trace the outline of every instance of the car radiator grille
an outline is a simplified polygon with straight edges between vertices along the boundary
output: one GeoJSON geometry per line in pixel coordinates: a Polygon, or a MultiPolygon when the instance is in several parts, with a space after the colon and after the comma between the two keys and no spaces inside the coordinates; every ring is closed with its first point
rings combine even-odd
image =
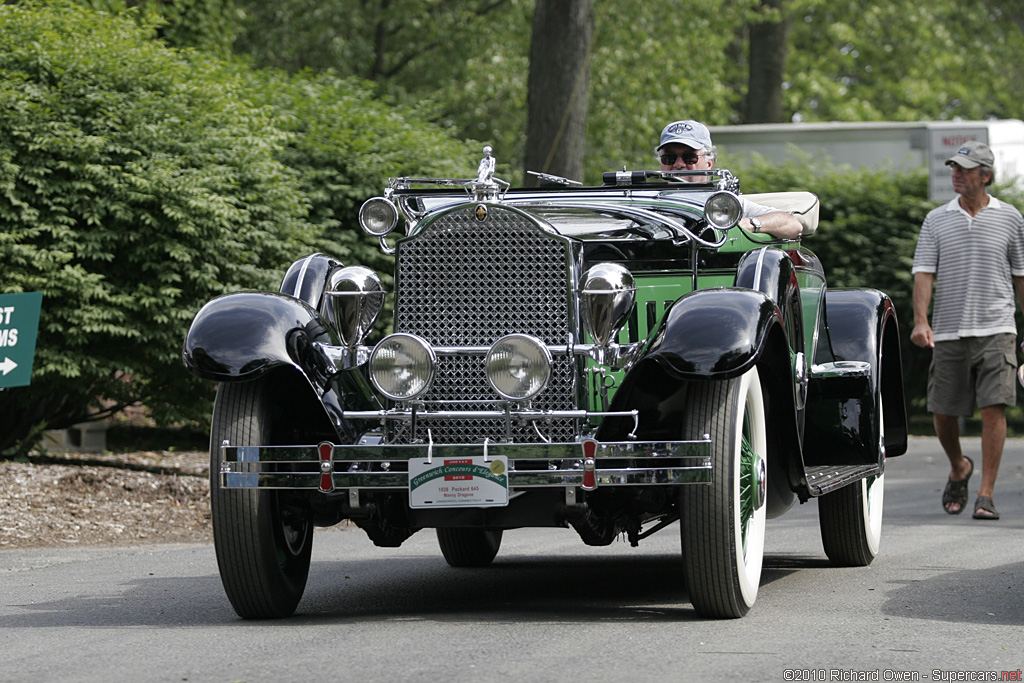
{"type": "MultiPolygon", "coordinates": [[[[476,220],[473,207],[457,210],[438,219],[417,236],[399,243],[397,253],[395,331],[419,335],[435,346],[487,346],[508,333],[530,334],[549,344],[566,345],[570,334],[570,299],[568,289],[568,246],[565,240],[545,232],[515,212],[491,206],[486,221],[476,220]]],[[[498,397],[486,380],[482,355],[439,356],[434,384],[422,400],[441,402],[430,409],[495,410],[498,397]]],[[[493,442],[507,441],[503,420],[432,420],[428,426],[434,443],[482,443],[486,437],[493,442]]],[[[530,405],[539,410],[575,409],[576,367],[573,358],[555,354],[550,385],[530,405]]],[[[540,434],[552,441],[572,440],[577,431],[575,421],[560,420],[540,425],[540,434]]],[[[532,426],[512,424],[513,442],[538,442],[540,438],[532,426]]],[[[395,442],[404,443],[412,438],[405,426],[390,435],[395,442]]],[[[417,439],[426,440],[426,427],[420,425],[417,439]]]]}

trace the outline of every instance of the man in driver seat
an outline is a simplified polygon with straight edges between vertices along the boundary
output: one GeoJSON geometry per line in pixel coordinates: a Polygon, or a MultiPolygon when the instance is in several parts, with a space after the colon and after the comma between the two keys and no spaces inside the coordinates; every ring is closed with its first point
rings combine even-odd
{"type": "MultiPolygon", "coordinates": [[[[691,120],[681,120],[669,124],[662,130],[660,143],[655,150],[663,171],[697,171],[713,168],[716,157],[709,130],[704,124],[691,120]]],[[[797,239],[801,234],[802,228],[796,217],[786,211],[780,211],[746,200],[741,195],[742,215],[739,225],[745,230],[755,233],[765,233],[784,239],[797,239]]],[[[702,180],[701,176],[688,177],[684,175],[672,180],[679,182],[692,182],[702,180]]]]}

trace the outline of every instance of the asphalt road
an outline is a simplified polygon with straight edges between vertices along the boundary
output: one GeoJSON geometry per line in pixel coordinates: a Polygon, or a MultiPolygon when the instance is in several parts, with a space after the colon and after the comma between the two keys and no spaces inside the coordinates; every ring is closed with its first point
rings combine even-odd
{"type": "MultiPolygon", "coordinates": [[[[1024,440],[1008,442],[995,498],[1003,518],[995,523],[945,515],[939,503],[947,468],[935,439],[913,439],[910,454],[888,462],[882,551],[870,568],[830,569],[819,542],[816,503],[807,503],[768,523],[765,567],[757,604],[743,620],[707,621],[696,617],[681,586],[676,525],[631,548],[626,542],[599,549],[585,547],[569,530],[508,531],[494,566],[481,570],[453,570],[443,562],[431,532],[420,532],[398,550],[377,549],[357,530],[334,529],[317,532],[310,580],[298,613],[290,620],[248,623],[235,617],[221,589],[212,546],[155,546],[120,549],[56,549],[0,552],[0,680],[5,681],[483,681],[707,681],[994,680],[1022,680],[1024,641],[1024,440]]],[[[972,454],[978,454],[978,440],[965,440],[972,454]]]]}

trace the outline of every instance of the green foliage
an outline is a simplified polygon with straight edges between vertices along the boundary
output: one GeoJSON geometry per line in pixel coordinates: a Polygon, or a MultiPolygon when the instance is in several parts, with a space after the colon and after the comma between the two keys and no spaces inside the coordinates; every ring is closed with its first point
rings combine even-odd
{"type": "MultiPolygon", "coordinates": [[[[280,0],[273,3],[239,0],[246,21],[235,47],[258,63],[298,71],[305,67],[370,79],[379,92],[404,103],[426,106],[432,120],[465,137],[494,145],[502,178],[521,178],[526,120],[526,84],[533,3],[526,0],[280,0]]],[[[791,26],[783,96],[786,119],[836,121],[1017,118],[1024,79],[1024,19],[1012,0],[869,0],[857,3],[836,3],[825,0],[789,0],[782,5],[791,26]]],[[[596,5],[595,39],[592,49],[585,183],[597,183],[602,172],[623,167],[649,168],[658,132],[669,121],[691,117],[712,125],[738,124],[747,86],[747,26],[768,16],[760,0],[667,0],[658,3],[600,2],[596,5]]]]}
{"type": "Polygon", "coordinates": [[[1024,32],[992,0],[906,0],[899,2],[876,0],[854,4],[829,2],[825,0],[793,0],[790,9],[792,20],[791,42],[784,96],[788,113],[800,121],[842,121],[1011,118],[1020,118],[1020,94],[1024,79],[1020,56],[1024,48],[1024,32]]]}
{"type": "Polygon", "coordinates": [[[42,291],[44,295],[32,385],[0,391],[0,451],[48,426],[56,429],[142,401],[162,423],[207,420],[212,387],[191,378],[180,365],[181,340],[193,315],[203,303],[223,292],[251,288],[275,290],[287,265],[315,249],[326,249],[345,260],[367,262],[377,253],[374,241],[354,236],[355,212],[364,197],[378,192],[399,167],[468,175],[475,162],[464,147],[433,128],[411,124],[409,114],[372,100],[365,88],[331,77],[284,76],[165,47],[153,38],[153,27],[61,2],[0,7],[0,262],[4,263],[0,292],[42,291]]]}
{"type": "Polygon", "coordinates": [[[116,15],[124,14],[125,10],[132,9],[142,25],[155,26],[158,34],[168,45],[179,48],[196,48],[220,57],[229,57],[232,53],[232,47],[240,26],[240,16],[232,0],[78,0],[79,4],[94,10],[116,15]]]}
{"type": "MultiPolygon", "coordinates": [[[[401,0],[364,2],[353,0],[284,0],[274,3],[244,2],[247,30],[240,35],[235,47],[261,65],[272,65],[296,71],[304,67],[373,79],[378,90],[399,102],[426,108],[420,114],[454,131],[456,136],[478,140],[494,146],[500,176],[511,179],[521,178],[526,128],[526,84],[533,3],[526,0],[444,2],[440,0],[401,0]]],[[[717,0],[670,0],[660,3],[601,2],[596,5],[596,33],[591,55],[591,81],[586,182],[599,182],[600,174],[627,164],[649,168],[658,132],[669,121],[687,117],[728,123],[737,98],[736,90],[722,74],[736,71],[726,56],[754,0],[740,0],[723,5],[717,0]]]]}
{"type": "Polygon", "coordinates": [[[310,0],[278,0],[272,3],[238,0],[245,26],[234,45],[237,51],[251,59],[254,64],[299,72],[306,69],[373,81],[375,93],[393,102],[413,108],[419,121],[430,120],[452,131],[456,137],[477,139],[495,147],[499,177],[521,178],[531,15],[533,3],[529,0],[310,0]]]}
{"type": "Polygon", "coordinates": [[[1,447],[41,422],[61,428],[101,409],[97,396],[116,408],[143,399],[155,410],[190,415],[189,389],[177,358],[184,330],[199,304],[230,288],[274,285],[276,270],[314,237],[302,195],[293,187],[292,172],[273,157],[287,137],[272,126],[267,113],[247,105],[205,78],[212,66],[194,54],[189,60],[166,50],[136,25],[61,2],[40,6],[9,6],[0,11],[0,104],[0,211],[4,292],[42,291],[44,296],[32,385],[0,393],[1,447]]]}
{"type": "Polygon", "coordinates": [[[693,119],[713,123],[731,123],[732,113],[740,101],[730,79],[736,75],[736,66],[729,58],[735,36],[743,27],[745,11],[757,3],[747,0],[724,4],[717,0],[674,1],[655,3],[598,3],[596,43],[591,78],[591,101],[587,135],[589,141],[585,175],[588,183],[600,183],[601,173],[622,168],[657,168],[653,153],[663,127],[672,120],[693,119]]]}

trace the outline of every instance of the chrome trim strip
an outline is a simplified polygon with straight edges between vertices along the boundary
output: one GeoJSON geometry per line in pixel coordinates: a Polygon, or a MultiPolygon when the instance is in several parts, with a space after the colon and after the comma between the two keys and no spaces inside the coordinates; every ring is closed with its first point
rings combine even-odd
{"type": "MultiPolygon", "coordinates": [[[[483,410],[461,411],[448,410],[440,411],[416,411],[416,420],[491,420],[509,417],[520,423],[560,419],[586,419],[596,417],[632,417],[635,423],[638,419],[638,411],[544,410],[519,409],[506,411],[502,410],[483,410]]],[[[343,419],[411,421],[414,411],[381,410],[379,411],[343,411],[343,419]]],[[[485,401],[461,401],[465,403],[481,403],[485,401]]]]}
{"type": "MultiPolygon", "coordinates": [[[[617,442],[599,443],[594,454],[595,466],[594,475],[597,486],[670,485],[709,483],[713,480],[710,440],[669,442],[617,442]],[[610,460],[629,460],[629,464],[603,468],[601,464],[610,460]]],[[[237,447],[223,446],[220,473],[222,485],[228,488],[320,489],[322,470],[316,446],[257,446],[237,447]],[[300,470],[291,472],[273,471],[283,466],[300,470]]],[[[453,458],[480,455],[484,450],[484,445],[457,445],[418,444],[369,446],[349,445],[333,445],[333,489],[408,489],[408,473],[401,471],[369,471],[369,466],[376,461],[394,463],[425,457],[453,458]]],[[[499,444],[487,443],[486,454],[509,458],[509,488],[534,488],[582,486],[585,474],[582,443],[537,444],[499,444]],[[545,467],[536,469],[516,468],[517,462],[531,462],[535,468],[538,461],[548,461],[545,467]]]]}
{"type": "Polygon", "coordinates": [[[297,277],[296,280],[295,288],[292,295],[295,298],[301,298],[301,291],[305,276],[308,270],[308,267],[315,255],[309,255],[303,260],[303,264],[297,277]]]}
{"type": "Polygon", "coordinates": [[[865,361],[836,361],[819,364],[813,364],[810,369],[813,376],[817,378],[852,377],[869,377],[871,373],[871,364],[865,361]]]}
{"type": "MultiPolygon", "coordinates": [[[[436,356],[484,356],[493,346],[439,346],[431,345],[430,347],[436,356]]],[[[580,343],[565,345],[555,345],[547,344],[543,345],[552,355],[557,356],[571,355],[589,357],[593,351],[599,348],[597,345],[589,343],[580,343]]],[[[317,347],[326,355],[333,358],[339,357],[346,351],[345,347],[328,345],[321,342],[314,342],[313,346],[317,347]]],[[[637,347],[640,342],[617,345],[626,353],[630,349],[637,347]]],[[[359,350],[369,353],[375,347],[359,346],[359,350]]]]}
{"type": "Polygon", "coordinates": [[[645,220],[651,220],[668,225],[677,231],[678,237],[687,239],[709,248],[719,248],[726,242],[726,231],[722,231],[722,237],[716,242],[705,240],[694,233],[682,223],[672,216],[666,213],[661,213],[632,205],[625,205],[613,203],[608,204],[604,203],[563,201],[558,201],[556,205],[560,208],[578,208],[592,210],[596,212],[603,212],[615,213],[645,220]]]}
{"type": "MultiPolygon", "coordinates": [[[[754,279],[754,288],[759,291],[763,291],[761,288],[761,282],[766,255],[768,250],[766,246],[758,250],[759,252],[756,265],[754,279]]],[[[770,296],[774,293],[771,292],[763,292],[770,296]]]]}

